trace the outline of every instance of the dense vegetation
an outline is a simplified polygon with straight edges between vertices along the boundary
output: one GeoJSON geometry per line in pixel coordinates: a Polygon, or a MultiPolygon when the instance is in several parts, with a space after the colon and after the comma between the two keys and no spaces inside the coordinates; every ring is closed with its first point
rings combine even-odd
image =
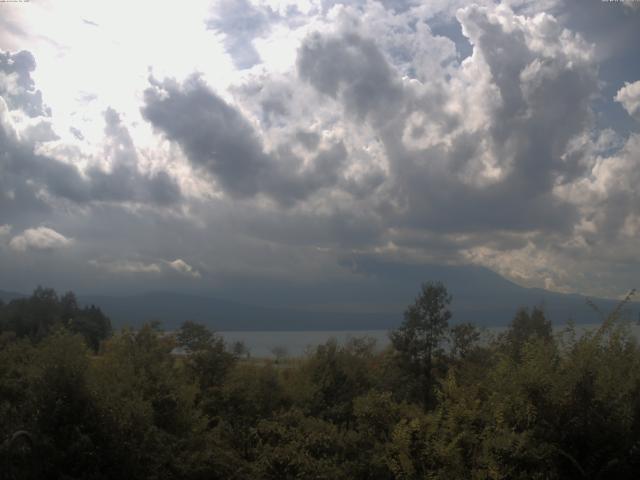
{"type": "Polygon", "coordinates": [[[342,346],[331,340],[304,358],[284,360],[247,359],[239,345],[232,348],[203,326],[187,321],[176,334],[164,334],[155,324],[111,334],[108,319],[96,308],[78,308],[72,293],[59,298],[52,290],[38,289],[32,297],[0,306],[0,439],[8,439],[15,431],[27,430],[34,445],[10,451],[8,440],[2,447],[4,474],[11,478],[112,479],[472,479],[638,478],[640,471],[640,348],[616,310],[598,330],[579,336],[570,324],[563,333],[555,336],[541,309],[519,310],[506,333],[487,340],[470,324],[449,327],[449,295],[441,284],[428,283],[405,313],[405,324],[391,335],[391,346],[380,353],[368,339],[355,339],[342,346]]]}

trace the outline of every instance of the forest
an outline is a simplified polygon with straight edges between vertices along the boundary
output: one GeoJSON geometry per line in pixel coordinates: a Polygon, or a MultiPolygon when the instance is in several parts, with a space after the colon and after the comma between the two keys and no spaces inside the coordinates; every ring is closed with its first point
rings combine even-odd
{"type": "Polygon", "coordinates": [[[222,337],[201,324],[187,321],[176,332],[164,332],[156,322],[137,329],[112,330],[108,317],[96,306],[80,307],[73,292],[60,296],[51,289],[39,288],[29,297],[0,304],[0,473],[3,479],[453,479],[632,479],[640,476],[640,349],[623,312],[625,301],[605,316],[600,327],[582,334],[570,320],[561,332],[553,329],[542,308],[521,308],[503,334],[490,336],[470,324],[456,324],[450,310],[452,299],[442,282],[426,282],[404,313],[404,322],[390,333],[391,345],[381,350],[368,338],[356,338],[342,345],[332,339],[300,358],[251,358],[240,345],[226,345],[222,337]]]}

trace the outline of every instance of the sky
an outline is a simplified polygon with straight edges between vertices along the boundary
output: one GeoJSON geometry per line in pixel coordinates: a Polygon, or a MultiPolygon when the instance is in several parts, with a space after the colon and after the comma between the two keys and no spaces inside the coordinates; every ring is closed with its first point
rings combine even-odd
{"type": "Polygon", "coordinates": [[[382,265],[472,265],[485,267],[522,286],[619,298],[640,282],[640,2],[562,1],[340,1],[194,0],[188,2],[35,1],[0,3],[0,289],[28,291],[40,284],[82,292],[125,293],[167,289],[201,293],[275,286],[305,286],[322,294],[322,285],[357,286],[382,265]]]}

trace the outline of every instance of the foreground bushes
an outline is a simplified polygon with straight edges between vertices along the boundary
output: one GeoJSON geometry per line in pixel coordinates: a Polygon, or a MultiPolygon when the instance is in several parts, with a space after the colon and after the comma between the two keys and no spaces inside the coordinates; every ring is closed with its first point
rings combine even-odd
{"type": "Polygon", "coordinates": [[[554,337],[541,311],[519,311],[507,333],[482,342],[473,327],[464,328],[464,348],[432,349],[432,401],[426,405],[407,382],[414,370],[406,370],[406,360],[392,347],[380,353],[369,340],[355,340],[342,346],[331,340],[306,357],[283,362],[240,360],[226,349],[221,339],[195,324],[186,324],[179,336],[165,335],[153,327],[121,331],[102,343],[97,354],[89,347],[85,336],[59,324],[39,340],[4,336],[0,356],[0,436],[4,439],[19,428],[30,431],[35,441],[33,458],[41,459],[13,472],[16,477],[98,479],[116,478],[147,479],[429,479],[637,478],[640,471],[640,349],[625,323],[609,321],[600,330],[579,336],[571,326],[554,337]],[[175,346],[182,346],[188,355],[176,355],[175,346]]]}

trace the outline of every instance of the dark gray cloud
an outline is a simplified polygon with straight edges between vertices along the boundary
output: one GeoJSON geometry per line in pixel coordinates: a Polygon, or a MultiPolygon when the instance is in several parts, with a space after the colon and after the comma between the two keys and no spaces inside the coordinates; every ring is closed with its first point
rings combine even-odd
{"type": "Polygon", "coordinates": [[[0,94],[6,101],[10,109],[20,109],[31,117],[47,115],[51,115],[50,109],[43,104],[41,91],[35,88],[35,84],[31,76],[31,72],[35,70],[36,64],[34,57],[29,51],[22,51],[14,54],[0,51],[0,94]]]}
{"type": "MultiPolygon", "coordinates": [[[[513,170],[507,181],[526,196],[529,191],[534,195],[550,190],[558,175],[563,176],[562,181],[569,181],[584,173],[584,164],[566,164],[562,158],[570,139],[590,127],[592,118],[591,102],[598,91],[597,69],[591,60],[568,54],[562,51],[549,55],[532,47],[524,36],[532,34],[524,29],[508,31],[506,26],[490,19],[485,10],[469,7],[461,15],[461,21],[472,43],[489,67],[492,77],[499,90],[501,101],[494,111],[491,132],[497,151],[497,157],[508,159],[513,163],[513,170]]],[[[562,35],[562,27],[551,16],[543,19],[544,34],[552,42],[559,42],[562,35]]],[[[588,45],[580,43],[579,39],[569,37],[566,41],[571,40],[588,51],[588,45]]]]}
{"type": "Polygon", "coordinates": [[[623,109],[618,105],[610,101],[625,82],[631,82],[640,79],[640,62],[635,61],[637,57],[637,46],[640,42],[640,8],[629,8],[629,5],[638,5],[638,3],[601,1],[585,2],[578,0],[562,0],[554,10],[554,14],[561,24],[571,30],[579,33],[595,48],[595,56],[599,65],[599,79],[601,83],[601,97],[594,102],[594,108],[598,114],[596,120],[599,128],[612,128],[620,134],[628,135],[635,128],[623,109]]]}
{"type": "Polygon", "coordinates": [[[253,40],[269,30],[270,22],[276,17],[272,11],[254,6],[247,0],[222,0],[217,6],[213,17],[207,21],[207,27],[225,34],[225,46],[227,51],[231,56],[237,68],[242,69],[249,68],[261,62],[260,56],[253,45],[253,40]]]}
{"type": "Polygon", "coordinates": [[[238,198],[249,198],[259,194],[264,194],[287,206],[305,198],[323,188],[335,186],[339,182],[341,168],[345,161],[347,154],[343,144],[337,143],[318,152],[308,166],[293,153],[289,145],[280,145],[274,152],[266,152],[260,135],[243,115],[217,95],[197,76],[192,76],[182,84],[170,79],[161,82],[151,78],[151,87],[145,91],[142,114],[157,130],[179,145],[195,167],[212,175],[220,187],[231,196],[238,198]]]}
{"type": "Polygon", "coordinates": [[[26,141],[22,141],[17,135],[10,122],[6,102],[0,96],[0,173],[0,190],[2,197],[0,204],[0,211],[4,221],[15,222],[22,218],[29,218],[33,216],[43,215],[50,211],[51,207],[41,193],[43,187],[55,194],[60,194],[64,197],[79,199],[83,197],[82,188],[78,188],[83,182],[78,170],[72,166],[50,158],[34,153],[34,135],[28,136],[26,141]]]}
{"type": "Polygon", "coordinates": [[[87,173],[89,180],[89,195],[92,200],[121,202],[128,201],[161,205],[169,205],[176,204],[181,198],[180,189],[175,180],[164,171],[142,174],[139,169],[137,153],[132,139],[126,127],[122,124],[120,116],[114,109],[108,109],[105,113],[105,134],[107,140],[105,144],[105,153],[111,164],[110,170],[106,171],[96,166],[89,169],[87,173]]]}
{"type": "Polygon", "coordinates": [[[311,151],[316,149],[320,141],[320,136],[315,132],[311,132],[300,130],[296,132],[296,139],[307,149],[311,151]]]}
{"type": "MultiPolygon", "coordinates": [[[[91,167],[83,175],[75,165],[58,160],[49,156],[36,153],[35,144],[29,135],[24,141],[13,137],[8,129],[0,127],[0,184],[3,197],[0,207],[0,211],[5,221],[22,224],[27,217],[40,218],[50,213],[58,200],[65,200],[80,205],[84,205],[94,202],[131,202],[148,203],[156,205],[173,205],[180,199],[180,191],[175,181],[164,171],[146,175],[141,174],[136,167],[116,162],[111,171],[107,172],[98,167],[91,167]]],[[[78,152],[68,150],[71,157],[78,152]]]]}
{"type": "MultiPolygon", "coordinates": [[[[559,182],[569,182],[584,174],[588,165],[580,159],[564,156],[570,139],[587,129],[591,118],[590,102],[597,89],[597,72],[591,64],[561,53],[548,57],[532,48],[524,38],[530,33],[515,28],[508,31],[501,25],[490,21],[483,10],[470,8],[462,15],[462,24],[476,51],[477,59],[485,64],[501,98],[490,110],[490,121],[485,131],[457,133],[449,142],[419,148],[409,147],[403,139],[403,131],[410,116],[416,114],[424,118],[426,125],[413,131],[418,141],[436,124],[444,135],[459,128],[464,120],[442,110],[450,94],[441,88],[424,93],[402,87],[399,79],[373,41],[350,32],[337,36],[311,35],[299,50],[298,73],[320,92],[340,100],[346,112],[368,120],[383,141],[390,165],[396,198],[400,206],[395,215],[388,216],[391,225],[411,225],[436,231],[456,232],[503,229],[521,231],[533,230],[568,231],[578,218],[576,207],[552,194],[553,187],[559,182]],[[486,138],[491,138],[490,153],[504,173],[500,180],[481,183],[469,179],[465,171],[477,168],[478,159],[486,152],[486,138]]],[[[561,29],[551,21],[547,26],[549,37],[559,41],[561,29]]]]}
{"type": "Polygon", "coordinates": [[[259,183],[270,160],[265,154],[260,140],[253,128],[241,114],[209,89],[199,77],[193,76],[181,84],[169,79],[162,82],[151,79],[151,87],[144,92],[143,116],[169,139],[178,143],[193,164],[201,167],[215,175],[223,188],[228,192],[237,196],[253,196],[260,190],[259,183]]]}
{"type": "Polygon", "coordinates": [[[300,77],[307,81],[322,93],[341,100],[348,112],[362,118],[372,113],[381,115],[385,112],[393,114],[397,108],[397,104],[403,100],[402,89],[388,63],[373,41],[366,39],[355,33],[347,33],[338,37],[313,34],[306,39],[299,51],[297,65],[300,77]]]}

